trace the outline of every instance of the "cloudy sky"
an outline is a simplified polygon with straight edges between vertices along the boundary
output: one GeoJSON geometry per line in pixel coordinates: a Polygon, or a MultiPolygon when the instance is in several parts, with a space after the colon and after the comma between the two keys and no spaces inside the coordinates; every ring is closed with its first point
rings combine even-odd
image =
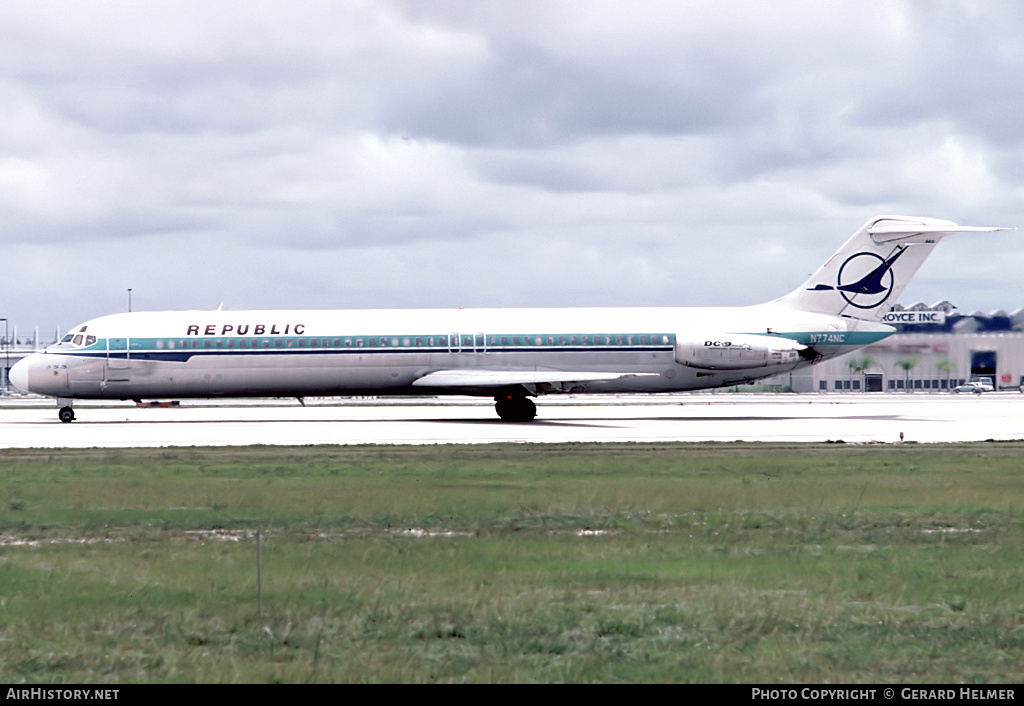
{"type": "MultiPolygon", "coordinates": [[[[798,286],[861,224],[876,214],[926,215],[973,225],[1024,226],[1024,4],[1013,0],[805,2],[530,0],[347,0],[343,2],[4,0],[0,12],[0,311],[24,335],[123,310],[132,287],[133,309],[312,308],[749,304],[773,298],[798,286]]],[[[945,239],[900,302],[949,300],[965,311],[1024,307],[1023,231],[945,239]]]]}

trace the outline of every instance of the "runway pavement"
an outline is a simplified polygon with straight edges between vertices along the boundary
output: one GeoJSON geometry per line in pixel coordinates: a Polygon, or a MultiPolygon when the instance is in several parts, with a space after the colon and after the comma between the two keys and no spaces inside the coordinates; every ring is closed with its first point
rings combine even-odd
{"type": "Polygon", "coordinates": [[[896,443],[902,437],[908,442],[943,442],[1024,439],[1024,394],[1013,392],[976,395],[928,394],[753,394],[723,393],[606,397],[549,397],[538,400],[538,419],[529,424],[508,424],[498,421],[491,401],[457,397],[437,400],[309,400],[304,408],[294,400],[183,402],[177,407],[140,408],[131,403],[105,404],[76,403],[77,422],[60,424],[52,400],[0,397],[0,448],[75,447],[105,448],[227,445],[390,444],[697,441],[823,442],[828,441],[896,443]]]}

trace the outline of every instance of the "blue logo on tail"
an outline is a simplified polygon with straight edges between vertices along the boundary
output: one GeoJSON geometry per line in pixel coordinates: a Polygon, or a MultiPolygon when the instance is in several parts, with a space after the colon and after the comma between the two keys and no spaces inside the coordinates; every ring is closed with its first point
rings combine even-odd
{"type": "Polygon", "coordinates": [[[890,295],[894,285],[893,265],[907,248],[900,248],[886,260],[874,253],[862,252],[850,256],[839,269],[836,286],[821,284],[815,285],[809,291],[826,291],[837,290],[850,305],[862,309],[872,309],[881,305],[890,295]]]}

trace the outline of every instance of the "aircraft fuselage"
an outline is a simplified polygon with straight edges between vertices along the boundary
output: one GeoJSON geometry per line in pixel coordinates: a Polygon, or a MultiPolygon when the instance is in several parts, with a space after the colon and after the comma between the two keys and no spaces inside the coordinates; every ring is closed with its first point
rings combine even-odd
{"type": "Polygon", "coordinates": [[[991,232],[1002,228],[961,226],[941,219],[880,215],[864,224],[799,288],[772,302],[749,307],[397,310],[193,311],[139,312],[100,317],[74,328],[61,342],[20,362],[10,370],[10,381],[21,390],[57,397],[62,421],[74,420],[71,399],[111,399],[413,394],[461,394],[494,396],[499,416],[508,421],[531,421],[537,410],[528,396],[562,392],[599,393],[687,391],[734,385],[783,373],[875,343],[895,330],[879,321],[940,239],[956,232],[991,232]]]}
{"type": "Polygon", "coordinates": [[[496,384],[416,385],[426,374],[441,370],[565,371],[621,373],[621,378],[523,384],[530,395],[551,392],[647,392],[703,389],[745,382],[784,372],[879,340],[893,332],[891,327],[848,318],[778,310],[763,304],[757,307],[721,308],[547,309],[139,312],[102,317],[77,327],[63,342],[29,358],[19,376],[30,391],[62,398],[102,399],[393,394],[495,394],[496,384]]]}

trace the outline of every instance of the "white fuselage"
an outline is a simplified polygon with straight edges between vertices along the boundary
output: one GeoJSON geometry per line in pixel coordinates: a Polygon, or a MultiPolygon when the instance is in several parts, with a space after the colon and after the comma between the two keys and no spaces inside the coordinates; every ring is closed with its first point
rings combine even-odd
{"type": "MultiPolygon", "coordinates": [[[[783,373],[877,342],[895,330],[879,321],[940,239],[954,232],[991,232],[1002,228],[961,226],[942,219],[882,215],[867,221],[801,286],[778,299],[755,306],[726,308],[633,308],[138,312],[101,317],[78,326],[60,343],[19,362],[10,370],[10,381],[21,390],[69,400],[76,398],[114,399],[395,394],[462,394],[494,396],[498,416],[512,422],[533,420],[537,408],[526,396],[563,392],[603,393],[684,391],[735,385],[783,373]]],[[[67,402],[58,415],[66,423],[75,418],[67,402]]]]}
{"type": "Polygon", "coordinates": [[[798,311],[771,303],[738,308],[614,308],[530,309],[202,311],[137,312],[100,317],[74,328],[62,342],[25,359],[11,371],[12,383],[27,391],[62,398],[106,399],[391,394],[460,394],[489,395],[513,386],[531,395],[553,392],[658,392],[702,389],[742,383],[781,373],[867,345],[892,333],[892,327],[853,318],[798,311]],[[553,375],[526,383],[502,382],[501,375],[528,371],[573,372],[581,375],[553,375]],[[432,386],[429,375],[440,371],[467,371],[475,375],[462,382],[432,386]],[[607,373],[606,379],[585,379],[587,373],[607,373]]]}

